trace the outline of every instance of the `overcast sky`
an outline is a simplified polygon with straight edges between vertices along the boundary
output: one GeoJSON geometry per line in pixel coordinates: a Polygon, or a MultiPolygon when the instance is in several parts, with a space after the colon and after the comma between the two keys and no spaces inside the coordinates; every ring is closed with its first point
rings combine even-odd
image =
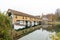
{"type": "Polygon", "coordinates": [[[42,13],[45,14],[50,13],[54,13],[57,8],[60,8],[60,0],[0,0],[0,10],[3,11],[7,11],[7,9],[12,9],[23,12],[33,15],[41,15],[42,13]]]}

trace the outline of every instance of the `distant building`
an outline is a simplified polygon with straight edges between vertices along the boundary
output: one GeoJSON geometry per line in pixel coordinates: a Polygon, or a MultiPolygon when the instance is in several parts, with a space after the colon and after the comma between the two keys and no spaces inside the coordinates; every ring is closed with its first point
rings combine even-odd
{"type": "Polygon", "coordinates": [[[49,21],[56,21],[56,15],[52,13],[51,14],[47,14],[46,17],[47,17],[49,21]]]}
{"type": "Polygon", "coordinates": [[[56,15],[51,13],[52,14],[43,15],[42,17],[42,21],[43,23],[41,24],[47,25],[51,25],[55,23],[53,22],[55,22],[57,18],[56,15]]]}
{"type": "Polygon", "coordinates": [[[10,9],[8,9],[7,13],[10,18],[11,16],[12,24],[14,25],[14,29],[26,28],[29,27],[37,25],[41,25],[40,24],[41,19],[32,15],[27,14],[22,12],[20,12],[10,9]],[[17,24],[17,28],[16,26],[17,24]],[[19,24],[19,28],[18,26],[19,24]]]}

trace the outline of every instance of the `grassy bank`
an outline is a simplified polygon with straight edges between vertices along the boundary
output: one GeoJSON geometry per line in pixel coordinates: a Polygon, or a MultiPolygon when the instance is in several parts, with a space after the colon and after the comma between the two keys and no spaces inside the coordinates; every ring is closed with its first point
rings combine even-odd
{"type": "MultiPolygon", "coordinates": [[[[60,38],[60,22],[56,22],[54,27],[56,27],[54,29],[56,33],[56,34],[58,37],[59,38],[60,38]]],[[[59,40],[60,40],[60,39],[59,39],[59,40]]]]}
{"type": "Polygon", "coordinates": [[[17,40],[19,38],[23,37],[23,36],[28,34],[34,31],[35,30],[40,29],[41,28],[40,24],[39,26],[32,27],[25,29],[17,31],[14,30],[13,32],[13,36],[14,40],[17,40]]]}

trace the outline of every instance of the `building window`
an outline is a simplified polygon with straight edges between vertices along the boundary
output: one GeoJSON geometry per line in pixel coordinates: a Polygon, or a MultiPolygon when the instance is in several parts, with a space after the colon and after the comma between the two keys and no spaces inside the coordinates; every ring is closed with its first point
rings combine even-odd
{"type": "Polygon", "coordinates": [[[21,24],[25,23],[21,20],[20,23],[21,24]]]}
{"type": "Polygon", "coordinates": [[[23,18],[24,20],[24,15],[23,18]]]}
{"type": "Polygon", "coordinates": [[[17,19],[16,24],[20,24],[20,20],[18,20],[17,19]]]}
{"type": "Polygon", "coordinates": [[[14,18],[17,18],[17,14],[16,17],[14,18]]]}
{"type": "Polygon", "coordinates": [[[24,24],[23,20],[18,20],[17,19],[16,24],[24,24]]]}
{"type": "Polygon", "coordinates": [[[27,20],[27,17],[26,18],[27,20]]]}
{"type": "Polygon", "coordinates": [[[11,12],[8,12],[8,16],[11,16],[12,15],[11,12]]]}

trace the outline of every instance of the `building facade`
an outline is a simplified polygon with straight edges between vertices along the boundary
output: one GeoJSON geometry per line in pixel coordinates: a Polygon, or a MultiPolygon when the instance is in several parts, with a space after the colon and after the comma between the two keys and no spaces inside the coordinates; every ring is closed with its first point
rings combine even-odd
{"type": "Polygon", "coordinates": [[[32,15],[27,14],[22,12],[20,12],[10,9],[8,9],[7,13],[8,15],[11,19],[12,24],[14,25],[14,29],[19,29],[26,28],[37,25],[40,25],[40,18],[36,17],[32,15]]]}

